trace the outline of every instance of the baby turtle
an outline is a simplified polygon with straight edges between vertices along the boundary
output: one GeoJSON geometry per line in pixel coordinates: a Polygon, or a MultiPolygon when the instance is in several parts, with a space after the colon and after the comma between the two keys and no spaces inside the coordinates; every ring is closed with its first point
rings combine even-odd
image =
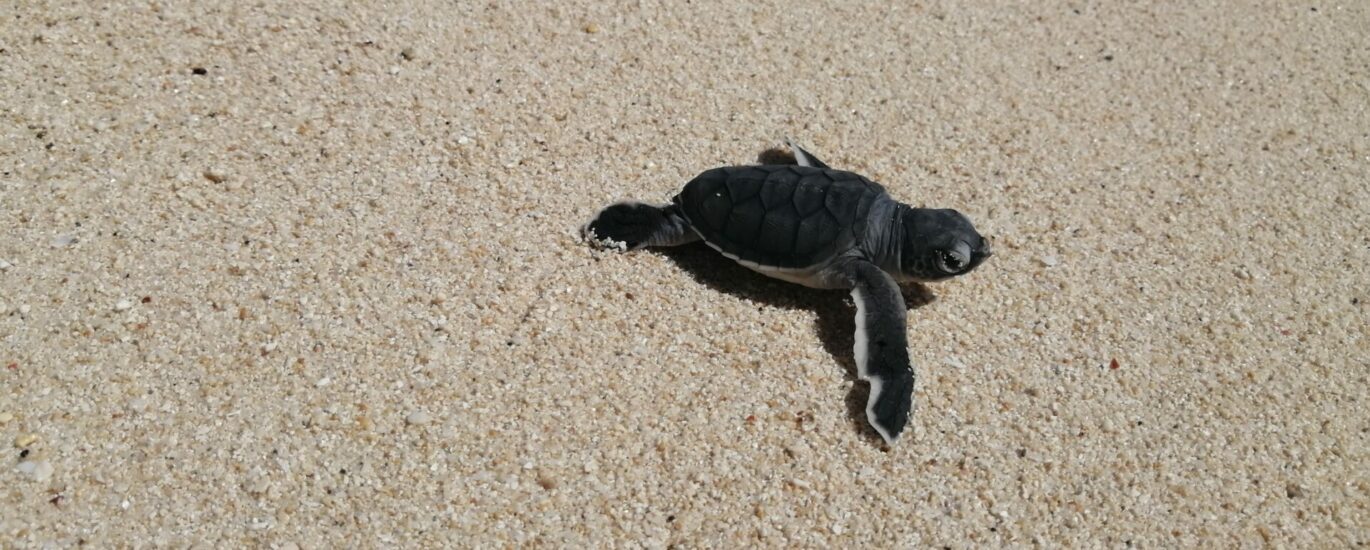
{"type": "Polygon", "coordinates": [[[585,237],[598,245],[625,251],[651,246],[676,246],[700,240],[730,259],[764,275],[819,289],[850,289],[857,309],[854,354],[859,377],[871,385],[866,411],[869,424],[891,445],[905,428],[911,408],[914,382],[906,340],[906,308],[898,283],[939,281],[968,273],[992,255],[989,244],[960,212],[948,209],[914,208],[893,200],[882,186],[852,172],[834,169],[788,140],[793,157],[771,150],[761,154],[761,165],[720,167],[703,172],[688,183],[668,204],[656,205],[627,201],[608,206],[581,229],[585,237]]]}

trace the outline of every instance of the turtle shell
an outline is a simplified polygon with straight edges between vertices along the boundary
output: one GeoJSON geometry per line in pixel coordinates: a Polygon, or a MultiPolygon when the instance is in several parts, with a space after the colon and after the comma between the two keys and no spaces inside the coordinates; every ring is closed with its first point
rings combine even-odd
{"type": "Polygon", "coordinates": [[[812,266],[852,248],[864,230],[871,205],[887,194],[883,187],[857,174],[833,169],[791,165],[726,166],[709,170],[697,176],[673,199],[697,232],[704,240],[727,255],[765,267],[800,268],[812,266]]]}

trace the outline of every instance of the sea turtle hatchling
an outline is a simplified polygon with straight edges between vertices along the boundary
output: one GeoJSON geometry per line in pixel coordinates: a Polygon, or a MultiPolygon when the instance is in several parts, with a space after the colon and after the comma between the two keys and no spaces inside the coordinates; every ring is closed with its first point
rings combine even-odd
{"type": "Polygon", "coordinates": [[[627,251],[650,246],[676,246],[700,240],[727,257],[763,275],[819,289],[851,289],[856,308],[854,355],[859,377],[871,384],[866,413],[869,424],[891,445],[905,428],[911,408],[914,379],[906,343],[906,308],[898,283],[939,281],[970,272],[992,255],[989,243],[974,228],[968,218],[955,210],[914,208],[893,200],[882,186],[852,172],[834,169],[791,142],[786,142],[794,158],[768,151],[761,156],[761,165],[719,167],[703,172],[688,183],[668,204],[654,205],[626,200],[606,207],[581,229],[587,239],[601,246],[627,251]]]}

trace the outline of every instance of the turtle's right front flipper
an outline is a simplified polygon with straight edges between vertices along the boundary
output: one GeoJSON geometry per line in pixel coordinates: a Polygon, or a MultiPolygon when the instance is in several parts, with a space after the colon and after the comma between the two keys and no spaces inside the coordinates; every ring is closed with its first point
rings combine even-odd
{"type": "Polygon", "coordinates": [[[648,246],[676,246],[699,240],[699,236],[692,228],[689,222],[681,213],[677,205],[671,204],[659,206],[630,201],[624,201],[606,207],[581,229],[583,236],[596,245],[628,251],[648,246]]]}
{"type": "Polygon", "coordinates": [[[869,261],[858,260],[849,265],[849,275],[854,283],[852,294],[857,309],[854,354],[859,377],[871,383],[866,412],[869,423],[889,445],[893,445],[907,424],[913,400],[914,377],[909,358],[906,333],[906,308],[899,288],[891,277],[869,261]]]}

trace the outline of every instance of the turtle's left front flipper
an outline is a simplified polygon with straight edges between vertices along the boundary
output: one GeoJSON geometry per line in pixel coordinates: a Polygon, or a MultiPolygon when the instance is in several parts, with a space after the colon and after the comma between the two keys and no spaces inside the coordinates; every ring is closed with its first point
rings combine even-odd
{"type": "Polygon", "coordinates": [[[796,165],[800,166],[822,168],[826,169],[830,167],[811,153],[801,147],[788,137],[784,141],[784,145],[788,150],[777,148],[768,149],[760,153],[757,160],[761,165],[796,165]]]}
{"type": "Polygon", "coordinates": [[[786,144],[792,151],[797,164],[801,166],[807,166],[826,169],[830,167],[825,163],[809,152],[801,147],[792,139],[787,137],[785,140],[786,144]]]}
{"type": "Polygon", "coordinates": [[[912,404],[914,377],[909,358],[906,331],[906,308],[897,283],[881,269],[868,261],[858,260],[849,265],[849,274],[854,284],[852,295],[856,306],[855,359],[859,378],[870,382],[870,392],[866,410],[868,421],[889,445],[893,445],[907,424],[912,404]]]}

